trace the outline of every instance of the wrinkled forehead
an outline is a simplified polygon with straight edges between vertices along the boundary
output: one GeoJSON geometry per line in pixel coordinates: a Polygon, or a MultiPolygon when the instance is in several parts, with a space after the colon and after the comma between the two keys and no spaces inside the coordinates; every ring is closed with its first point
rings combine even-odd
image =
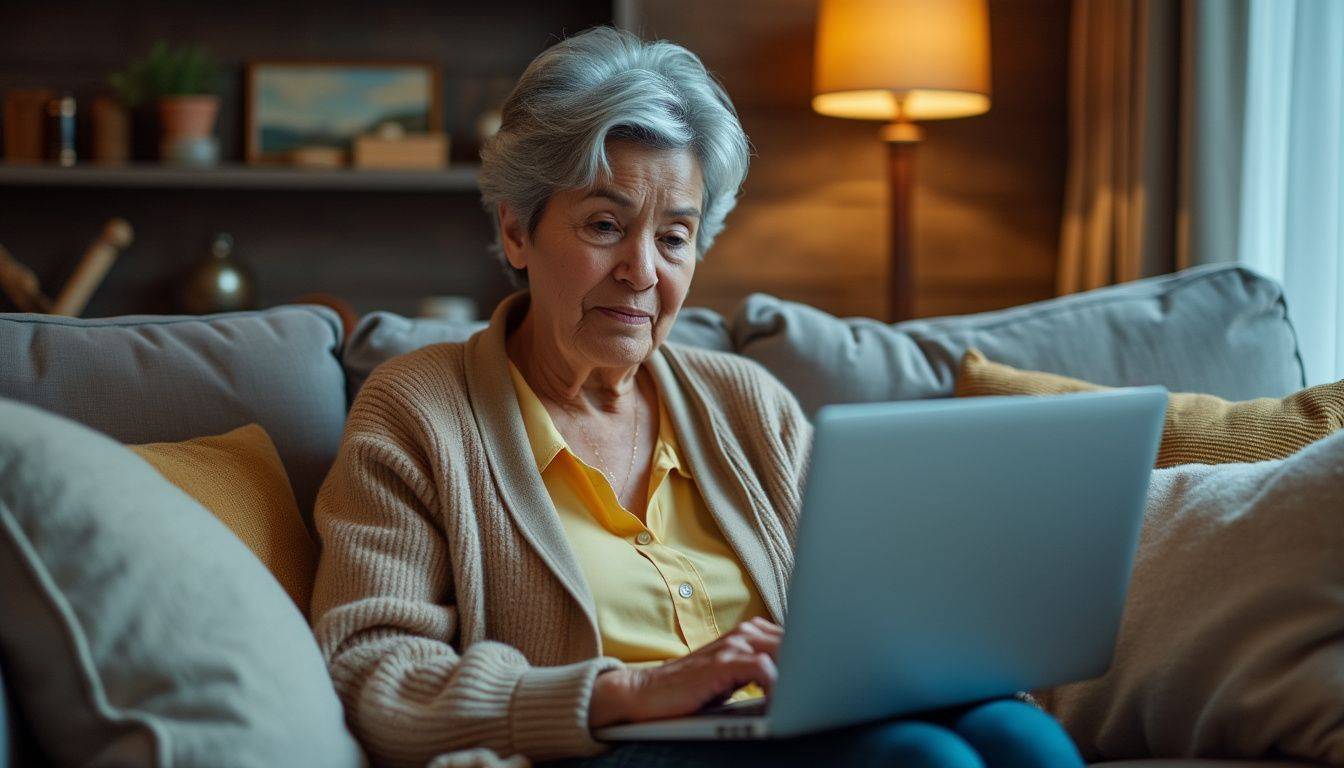
{"type": "Polygon", "coordinates": [[[585,200],[596,198],[606,200],[617,206],[629,208],[645,207],[651,204],[679,211],[686,216],[692,209],[697,217],[704,197],[704,183],[699,162],[690,148],[658,148],[627,140],[608,141],[606,149],[610,174],[599,173],[593,185],[580,191],[579,198],[585,200]]]}
{"type": "Polygon", "coordinates": [[[638,194],[632,197],[629,192],[618,187],[600,183],[584,191],[580,203],[595,199],[603,200],[619,209],[632,213],[649,208],[648,204],[652,201],[654,211],[664,218],[682,218],[699,219],[701,215],[699,202],[688,195],[680,195],[664,190],[650,190],[651,194],[642,200],[638,194]]]}

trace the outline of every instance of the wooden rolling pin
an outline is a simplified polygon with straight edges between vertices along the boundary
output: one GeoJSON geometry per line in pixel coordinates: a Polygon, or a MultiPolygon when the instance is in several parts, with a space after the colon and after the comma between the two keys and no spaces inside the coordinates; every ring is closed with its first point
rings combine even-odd
{"type": "Polygon", "coordinates": [[[72,276],[63,287],[52,308],[52,314],[78,316],[84,309],[89,299],[100,284],[118,256],[119,251],[128,247],[133,240],[133,230],[128,222],[120,218],[113,218],[108,221],[102,234],[88,248],[72,276]]]}

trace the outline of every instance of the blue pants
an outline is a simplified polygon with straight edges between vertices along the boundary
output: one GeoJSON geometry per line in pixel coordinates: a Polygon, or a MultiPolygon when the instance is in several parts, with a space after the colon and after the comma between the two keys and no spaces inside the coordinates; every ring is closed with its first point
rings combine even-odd
{"type": "Polygon", "coordinates": [[[998,699],[921,715],[786,739],[762,741],[680,742],[639,742],[624,744],[596,757],[538,764],[550,768],[670,768],[677,766],[748,768],[755,766],[881,766],[885,768],[1082,768],[1084,764],[1072,740],[1052,717],[1029,704],[1013,699],[998,699]]]}

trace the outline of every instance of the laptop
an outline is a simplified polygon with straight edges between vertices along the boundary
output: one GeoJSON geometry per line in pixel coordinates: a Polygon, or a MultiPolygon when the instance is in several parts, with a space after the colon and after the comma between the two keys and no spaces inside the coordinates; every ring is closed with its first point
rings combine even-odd
{"type": "Polygon", "coordinates": [[[950,706],[1102,675],[1110,665],[1138,540],[1148,483],[1158,448],[1168,394],[1160,387],[1145,387],[1043,397],[1020,396],[827,406],[817,416],[788,598],[789,612],[777,662],[778,675],[771,698],[732,702],[688,716],[602,727],[593,734],[600,740],[701,740],[787,737],[950,706]]]}

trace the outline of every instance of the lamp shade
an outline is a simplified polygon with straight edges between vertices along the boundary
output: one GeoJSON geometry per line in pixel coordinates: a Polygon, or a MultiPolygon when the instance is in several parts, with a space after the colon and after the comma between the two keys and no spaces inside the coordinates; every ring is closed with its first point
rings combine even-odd
{"type": "Polygon", "coordinates": [[[817,29],[813,107],[818,113],[838,117],[881,120],[922,120],[961,117],[987,112],[990,104],[989,30],[987,0],[820,0],[817,29]]]}

